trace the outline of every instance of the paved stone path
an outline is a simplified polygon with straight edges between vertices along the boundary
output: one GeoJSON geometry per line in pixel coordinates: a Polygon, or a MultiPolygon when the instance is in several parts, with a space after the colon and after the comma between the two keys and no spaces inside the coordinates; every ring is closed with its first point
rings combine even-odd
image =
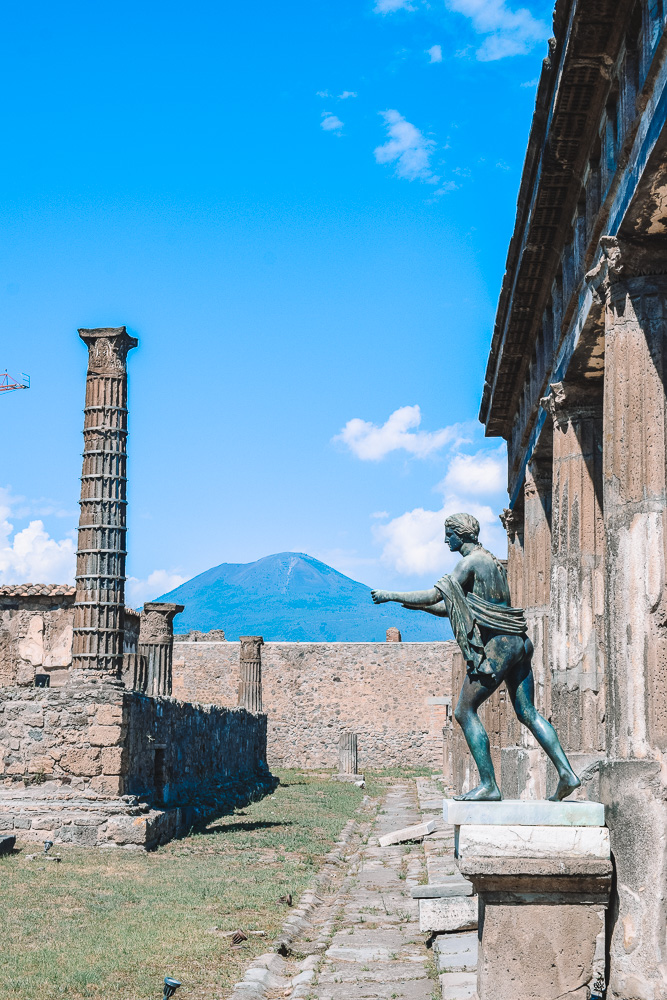
{"type": "Polygon", "coordinates": [[[412,888],[427,881],[436,882],[457,873],[453,852],[453,827],[446,827],[441,818],[442,788],[434,779],[419,778],[415,780],[398,780],[387,789],[374,822],[359,823],[361,837],[349,843],[340,860],[317,889],[306,926],[290,944],[291,956],[266,955],[256,959],[231,997],[273,1000],[284,997],[293,1000],[474,1000],[477,932],[439,936],[433,948],[426,947],[427,934],[419,928],[419,902],[411,896],[412,888]],[[378,839],[381,835],[434,818],[438,829],[422,843],[379,847],[378,839]]]}

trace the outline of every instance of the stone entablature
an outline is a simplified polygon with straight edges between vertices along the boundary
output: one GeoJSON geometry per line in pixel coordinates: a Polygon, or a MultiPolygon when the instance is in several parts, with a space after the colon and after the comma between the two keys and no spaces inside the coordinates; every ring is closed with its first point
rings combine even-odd
{"type": "MultiPolygon", "coordinates": [[[[661,158],[658,140],[666,111],[658,102],[664,86],[664,54],[660,45],[664,27],[663,5],[614,0],[575,3],[562,0],[556,6],[557,39],[544,62],[519,198],[515,232],[511,242],[487,372],[480,416],[490,434],[499,434],[509,440],[511,491],[513,502],[522,477],[521,458],[535,424],[545,422],[538,406],[549,382],[559,382],[573,352],[566,335],[587,292],[585,276],[597,257],[601,234],[615,235],[623,225],[635,236],[640,226],[655,235],[666,232],[654,178],[646,168],[651,157],[661,158]]],[[[603,365],[598,346],[590,342],[590,375],[599,376],[603,365]]],[[[577,339],[593,336],[580,323],[577,339]]]]}

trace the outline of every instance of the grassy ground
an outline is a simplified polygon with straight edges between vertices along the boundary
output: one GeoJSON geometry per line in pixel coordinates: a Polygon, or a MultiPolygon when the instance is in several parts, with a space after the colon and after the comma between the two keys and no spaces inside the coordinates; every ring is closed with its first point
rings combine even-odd
{"type": "MultiPolygon", "coordinates": [[[[25,855],[39,847],[22,845],[22,853],[0,859],[0,999],[31,1000],[102,998],[117,1000],[154,1000],[161,996],[163,975],[173,975],[184,983],[177,1000],[215,1000],[226,996],[253,956],[264,952],[286,918],[288,908],[277,899],[290,891],[297,902],[345,824],[360,806],[365,792],[350,784],[333,782],[326,776],[283,770],[280,785],[272,795],[212,824],[203,832],[172,843],[152,853],[63,847],[53,849],[63,857],[61,864],[25,861],[25,855]],[[266,937],[252,937],[237,950],[221,932],[238,929],[265,931],[266,937]]],[[[365,793],[377,794],[381,790],[380,777],[369,783],[365,793]]]]}

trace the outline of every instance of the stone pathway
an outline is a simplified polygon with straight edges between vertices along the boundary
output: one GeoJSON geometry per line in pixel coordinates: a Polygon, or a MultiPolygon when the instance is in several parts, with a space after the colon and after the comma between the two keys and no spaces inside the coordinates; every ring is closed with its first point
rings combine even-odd
{"type": "Polygon", "coordinates": [[[295,932],[286,959],[276,954],[260,956],[233,991],[232,998],[311,1000],[474,1000],[477,932],[438,935],[430,948],[426,946],[429,935],[419,928],[419,900],[412,898],[412,889],[423,883],[439,882],[458,873],[453,855],[453,828],[444,825],[441,813],[443,789],[434,779],[421,779],[397,781],[389,787],[373,823],[359,823],[357,836],[339,844],[340,856],[328,864],[315,893],[307,894],[304,917],[294,916],[295,932]],[[436,820],[437,830],[422,843],[379,847],[379,836],[429,819],[436,820]]]}

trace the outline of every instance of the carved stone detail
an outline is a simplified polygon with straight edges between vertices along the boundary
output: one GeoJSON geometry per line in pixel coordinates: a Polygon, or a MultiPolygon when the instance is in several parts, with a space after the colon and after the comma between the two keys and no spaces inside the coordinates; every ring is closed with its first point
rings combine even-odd
{"type": "Polygon", "coordinates": [[[571,422],[579,420],[600,417],[602,412],[602,395],[597,387],[560,382],[550,384],[548,394],[539,400],[541,405],[553,419],[555,428],[565,429],[571,422]]]}
{"type": "Polygon", "coordinates": [[[240,674],[238,696],[238,705],[250,712],[257,713],[262,712],[261,654],[261,647],[264,641],[262,636],[240,636],[240,674]]]}
{"type": "Polygon", "coordinates": [[[126,361],[128,352],[138,344],[138,340],[128,335],[125,327],[118,328],[80,329],[79,335],[89,348],[89,354],[88,373],[96,375],[123,375],[126,371],[126,361]]]}

